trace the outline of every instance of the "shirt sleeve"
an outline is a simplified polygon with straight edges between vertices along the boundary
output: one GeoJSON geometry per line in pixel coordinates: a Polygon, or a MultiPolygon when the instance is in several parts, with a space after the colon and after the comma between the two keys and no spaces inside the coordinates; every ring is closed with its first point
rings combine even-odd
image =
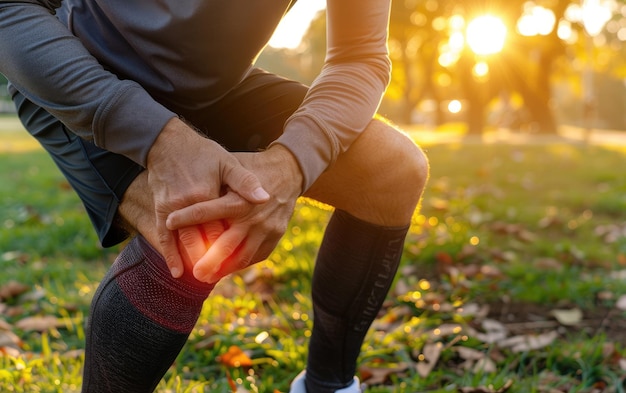
{"type": "Polygon", "coordinates": [[[12,1],[0,0],[0,72],[27,98],[49,112],[82,138],[93,140],[101,148],[124,155],[145,167],[148,152],[163,127],[175,114],[156,102],[142,87],[133,81],[121,80],[103,68],[84,47],[54,15],[54,11],[60,4],[62,0],[22,1],[12,1]]]}
{"type": "Polygon", "coordinates": [[[314,81],[301,106],[286,122],[284,133],[276,142],[286,146],[295,156],[303,172],[304,178],[303,190],[308,189],[323,172],[336,161],[338,155],[345,151],[366,127],[374,116],[390,80],[391,65],[388,54],[387,41],[390,6],[390,0],[327,0],[327,54],[323,69],[314,81]]]}

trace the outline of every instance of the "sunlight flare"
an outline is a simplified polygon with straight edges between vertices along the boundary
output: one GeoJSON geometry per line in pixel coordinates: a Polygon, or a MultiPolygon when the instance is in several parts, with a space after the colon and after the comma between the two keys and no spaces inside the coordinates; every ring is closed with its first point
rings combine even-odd
{"type": "Polygon", "coordinates": [[[517,23],[517,29],[521,35],[526,36],[546,35],[550,34],[553,30],[557,20],[553,11],[547,8],[533,4],[531,1],[524,6],[524,13],[517,23]]]}
{"type": "Polygon", "coordinates": [[[466,32],[466,39],[468,44],[473,52],[479,55],[489,55],[498,53],[503,49],[507,33],[507,29],[501,18],[491,15],[482,15],[469,22],[466,32]]]}

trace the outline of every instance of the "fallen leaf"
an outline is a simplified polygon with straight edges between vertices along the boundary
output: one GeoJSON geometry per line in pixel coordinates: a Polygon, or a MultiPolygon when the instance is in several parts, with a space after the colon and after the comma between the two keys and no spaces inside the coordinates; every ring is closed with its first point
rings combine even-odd
{"type": "Polygon", "coordinates": [[[403,306],[399,306],[391,308],[383,315],[372,323],[372,328],[376,330],[383,331],[390,331],[393,326],[399,322],[404,318],[412,315],[412,310],[410,307],[402,305],[403,306]]]}
{"type": "Polygon", "coordinates": [[[0,331],[0,347],[18,347],[20,346],[22,342],[20,338],[14,333],[12,331],[8,331],[2,330],[4,331],[0,331]]]}
{"type": "Polygon", "coordinates": [[[626,295],[623,295],[619,297],[616,303],[616,308],[620,309],[618,310],[626,311],[626,295]]]}
{"type": "Polygon", "coordinates": [[[503,277],[503,275],[500,270],[500,269],[495,266],[486,265],[482,265],[480,269],[480,273],[485,277],[490,278],[496,278],[503,277]]]}
{"type": "Polygon", "coordinates": [[[477,360],[473,368],[473,372],[476,373],[492,373],[497,371],[497,368],[495,362],[491,359],[486,356],[481,359],[477,360]]]}
{"type": "Polygon", "coordinates": [[[597,300],[604,301],[609,301],[614,299],[615,295],[613,292],[606,290],[602,290],[604,291],[599,291],[596,296],[597,300]]]}
{"type": "Polygon", "coordinates": [[[435,197],[431,197],[433,198],[430,198],[429,203],[432,208],[436,210],[443,211],[447,211],[449,208],[449,201],[445,199],[435,197]]]}
{"type": "Polygon", "coordinates": [[[84,355],[84,349],[73,349],[75,350],[70,350],[64,353],[63,356],[67,358],[73,359],[77,359],[82,358],[80,357],[84,355]]]}
{"type": "Polygon", "coordinates": [[[422,355],[420,355],[420,359],[416,365],[416,369],[418,373],[422,378],[426,378],[430,373],[438,362],[440,355],[442,351],[442,347],[441,343],[426,343],[422,351],[422,355]]]}
{"type": "Polygon", "coordinates": [[[226,353],[220,356],[220,362],[225,365],[229,367],[248,367],[252,366],[252,362],[248,355],[238,346],[231,346],[226,353]]]}
{"type": "Polygon", "coordinates": [[[556,309],[551,311],[551,313],[557,320],[560,324],[567,326],[573,326],[577,325],[582,321],[583,317],[583,312],[578,308],[574,308],[572,309],[556,309]]]}
{"type": "Polygon", "coordinates": [[[25,308],[21,305],[16,305],[18,306],[11,306],[6,308],[3,312],[4,315],[11,318],[14,317],[18,317],[26,314],[25,308]]]}
{"type": "Polygon", "coordinates": [[[462,358],[466,360],[479,360],[484,358],[485,354],[481,351],[479,351],[475,349],[467,347],[458,346],[453,348],[459,355],[462,358]]]}
{"type": "Polygon", "coordinates": [[[534,242],[537,238],[537,235],[527,230],[521,230],[517,235],[518,239],[526,243],[530,243],[534,242]]]}
{"type": "Polygon", "coordinates": [[[604,242],[609,244],[614,243],[621,238],[626,237],[626,226],[621,226],[614,224],[607,225],[603,225],[596,227],[595,232],[597,236],[601,237],[604,242]]]}
{"type": "MultiPolygon", "coordinates": [[[[23,294],[20,298],[21,303],[22,302],[35,302],[46,297],[46,292],[43,288],[39,288],[28,292],[23,294]]],[[[66,310],[69,311],[68,307],[70,306],[66,304],[66,310]]]]}
{"type": "Polygon", "coordinates": [[[525,335],[515,336],[498,342],[497,344],[501,347],[509,348],[516,353],[539,349],[543,348],[553,343],[554,341],[559,335],[556,331],[551,331],[549,332],[537,335],[525,335]]]}
{"type": "Polygon", "coordinates": [[[554,258],[545,257],[543,258],[539,258],[534,261],[533,266],[538,269],[558,271],[563,269],[563,263],[560,261],[554,258]]]}
{"type": "Polygon", "coordinates": [[[399,363],[395,366],[391,367],[375,367],[363,366],[359,367],[359,373],[361,377],[362,381],[367,382],[368,385],[381,385],[387,382],[391,375],[400,373],[405,371],[408,369],[408,365],[405,363],[399,363]]]}
{"type": "Polygon", "coordinates": [[[440,251],[436,253],[435,257],[438,263],[444,265],[451,265],[455,262],[454,261],[453,257],[448,253],[444,251],[440,251]]]}
{"type": "Polygon", "coordinates": [[[506,338],[508,334],[506,327],[501,323],[495,320],[491,319],[485,319],[482,323],[482,327],[485,333],[479,332],[470,332],[472,336],[486,343],[491,344],[502,340],[506,338]]]}
{"type": "Polygon", "coordinates": [[[0,330],[11,330],[12,326],[9,323],[2,319],[0,319],[0,330]]]}
{"type": "Polygon", "coordinates": [[[53,316],[34,316],[24,318],[15,323],[15,327],[22,330],[27,331],[37,331],[42,332],[51,329],[59,327],[64,326],[63,322],[57,318],[53,316]]]}
{"type": "Polygon", "coordinates": [[[399,278],[393,288],[391,289],[391,293],[397,295],[395,296],[400,296],[406,294],[410,292],[412,287],[407,282],[405,279],[399,278]]]}
{"type": "Polygon", "coordinates": [[[0,347],[0,354],[10,357],[14,358],[18,358],[21,354],[19,349],[12,347],[0,347]]]}
{"type": "Polygon", "coordinates": [[[538,226],[541,228],[558,227],[562,225],[563,224],[563,220],[557,216],[547,216],[543,218],[538,222],[538,226]]]}
{"type": "Polygon", "coordinates": [[[10,281],[1,287],[0,288],[0,300],[10,299],[18,296],[28,291],[31,288],[27,285],[23,284],[16,281],[10,281]]]}
{"type": "Polygon", "coordinates": [[[471,317],[478,319],[484,318],[488,315],[490,308],[488,305],[483,305],[481,306],[476,303],[468,303],[457,309],[457,313],[458,315],[466,318],[471,317]]]}
{"type": "Polygon", "coordinates": [[[620,270],[618,271],[614,271],[610,272],[609,277],[615,280],[626,280],[626,270],[620,270]]]}
{"type": "Polygon", "coordinates": [[[1,259],[7,262],[12,261],[10,262],[15,262],[20,264],[24,264],[32,260],[32,257],[28,254],[21,251],[9,251],[0,255],[0,259],[1,259]]]}

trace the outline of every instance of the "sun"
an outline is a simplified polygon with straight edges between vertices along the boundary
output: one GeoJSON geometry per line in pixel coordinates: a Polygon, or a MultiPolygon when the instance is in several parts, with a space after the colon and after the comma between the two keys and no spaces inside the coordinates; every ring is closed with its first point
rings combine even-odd
{"type": "Polygon", "coordinates": [[[475,18],[469,22],[466,31],[466,40],[473,52],[479,55],[489,55],[498,53],[503,49],[506,38],[507,29],[503,21],[499,17],[491,15],[483,15],[475,18]]]}

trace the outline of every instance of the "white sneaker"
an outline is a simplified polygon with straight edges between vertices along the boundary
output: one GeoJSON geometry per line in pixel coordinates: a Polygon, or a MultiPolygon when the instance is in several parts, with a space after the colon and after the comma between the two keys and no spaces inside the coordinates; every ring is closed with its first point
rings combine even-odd
{"type": "MultiPolygon", "coordinates": [[[[301,371],[291,384],[289,393],[307,393],[305,385],[305,371],[301,371]]],[[[336,391],[335,393],[362,393],[360,383],[358,378],[354,377],[353,383],[349,386],[345,388],[336,391]]]]}

